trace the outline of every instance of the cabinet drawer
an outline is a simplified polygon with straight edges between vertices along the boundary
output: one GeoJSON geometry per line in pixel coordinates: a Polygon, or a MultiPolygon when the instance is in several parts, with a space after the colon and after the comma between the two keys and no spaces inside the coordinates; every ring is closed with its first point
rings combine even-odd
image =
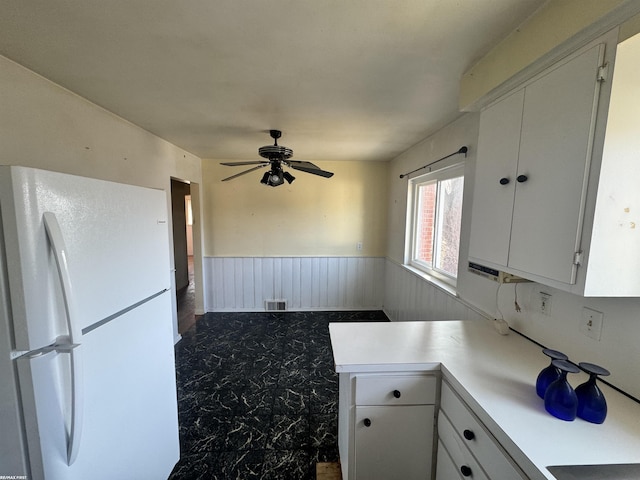
{"type": "Polygon", "coordinates": [[[437,380],[436,376],[414,375],[357,375],[355,383],[355,405],[412,405],[435,404],[437,389],[437,380]]]}
{"type": "MultiPolygon", "coordinates": [[[[480,466],[473,456],[461,437],[456,432],[453,426],[441,411],[438,417],[438,429],[439,443],[438,448],[444,447],[451,458],[455,467],[455,470],[459,477],[464,477],[475,480],[489,480],[480,466]]],[[[503,480],[503,477],[490,477],[496,480],[503,480]]],[[[441,458],[441,452],[438,452],[438,458],[441,458]]]]}
{"type": "MultiPolygon", "coordinates": [[[[508,455],[462,401],[453,391],[450,386],[443,382],[441,396],[441,409],[446,415],[458,437],[468,448],[483,466],[488,476],[492,479],[511,480],[521,480],[526,478],[513,463],[508,455]]],[[[440,432],[440,425],[437,426],[440,432]]]]}
{"type": "Polygon", "coordinates": [[[437,448],[437,459],[436,480],[463,480],[462,476],[450,455],[441,441],[438,441],[437,448]]]}

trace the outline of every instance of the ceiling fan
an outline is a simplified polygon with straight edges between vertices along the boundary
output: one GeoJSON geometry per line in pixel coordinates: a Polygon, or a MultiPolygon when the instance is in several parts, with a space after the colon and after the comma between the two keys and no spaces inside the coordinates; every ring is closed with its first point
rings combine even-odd
{"type": "Polygon", "coordinates": [[[277,141],[281,136],[282,132],[278,130],[270,130],[270,135],[274,140],[274,145],[269,145],[258,148],[259,155],[267,160],[248,161],[238,162],[221,162],[221,165],[230,166],[257,165],[257,166],[223,179],[222,181],[227,181],[259,169],[269,166],[270,168],[263,176],[261,180],[262,184],[274,187],[283,184],[285,180],[290,184],[296,179],[288,172],[283,171],[283,167],[289,167],[293,169],[327,178],[333,177],[333,173],[321,169],[316,165],[310,162],[304,161],[289,160],[293,154],[293,150],[284,146],[278,145],[277,141]]]}

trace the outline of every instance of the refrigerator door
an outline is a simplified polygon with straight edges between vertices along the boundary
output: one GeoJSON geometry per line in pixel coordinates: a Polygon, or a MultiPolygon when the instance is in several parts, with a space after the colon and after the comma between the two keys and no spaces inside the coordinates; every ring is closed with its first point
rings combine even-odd
{"type": "Polygon", "coordinates": [[[165,289],[170,288],[169,240],[166,197],[163,191],[22,167],[0,167],[0,206],[4,233],[16,350],[31,351],[53,343],[57,337],[68,334],[64,310],[60,300],[60,284],[50,244],[45,231],[43,216],[45,212],[52,212],[57,219],[68,250],[68,268],[73,284],[76,312],[82,330],[165,289]]]}
{"type": "Polygon", "coordinates": [[[77,459],[70,467],[67,463],[67,444],[71,420],[71,371],[69,354],[52,351],[36,357],[25,356],[17,360],[25,413],[25,426],[33,479],[61,480],[166,479],[179,458],[177,407],[169,291],[165,292],[84,335],[82,345],[84,396],[84,418],[77,459]]]}

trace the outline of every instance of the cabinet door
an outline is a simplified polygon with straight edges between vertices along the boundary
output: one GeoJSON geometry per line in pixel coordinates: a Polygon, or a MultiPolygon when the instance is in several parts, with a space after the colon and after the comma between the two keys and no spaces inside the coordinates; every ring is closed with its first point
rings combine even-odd
{"type": "Polygon", "coordinates": [[[480,117],[480,125],[474,187],[470,248],[470,257],[491,262],[503,266],[507,265],[518,159],[522,112],[524,97],[524,90],[520,90],[483,111],[480,117]]]}
{"type": "Polygon", "coordinates": [[[394,478],[406,480],[431,479],[433,447],[435,406],[431,405],[420,405],[416,406],[376,406],[356,407],[355,424],[355,480],[386,480],[394,478]]]}
{"type": "Polygon", "coordinates": [[[513,216],[508,266],[512,268],[569,284],[575,283],[574,253],[579,250],[586,190],[599,89],[598,72],[604,54],[604,45],[597,45],[560,65],[525,88],[525,93],[518,167],[518,175],[526,175],[527,181],[517,183],[513,216]]]}

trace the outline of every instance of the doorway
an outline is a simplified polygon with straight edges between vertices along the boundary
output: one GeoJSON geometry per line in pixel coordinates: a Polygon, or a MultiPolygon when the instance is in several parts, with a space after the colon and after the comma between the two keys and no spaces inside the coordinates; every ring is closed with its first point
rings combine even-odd
{"type": "Polygon", "coordinates": [[[195,281],[194,276],[193,227],[193,216],[191,206],[191,184],[171,178],[171,192],[174,258],[178,332],[179,336],[195,324],[196,318],[195,281]]]}

